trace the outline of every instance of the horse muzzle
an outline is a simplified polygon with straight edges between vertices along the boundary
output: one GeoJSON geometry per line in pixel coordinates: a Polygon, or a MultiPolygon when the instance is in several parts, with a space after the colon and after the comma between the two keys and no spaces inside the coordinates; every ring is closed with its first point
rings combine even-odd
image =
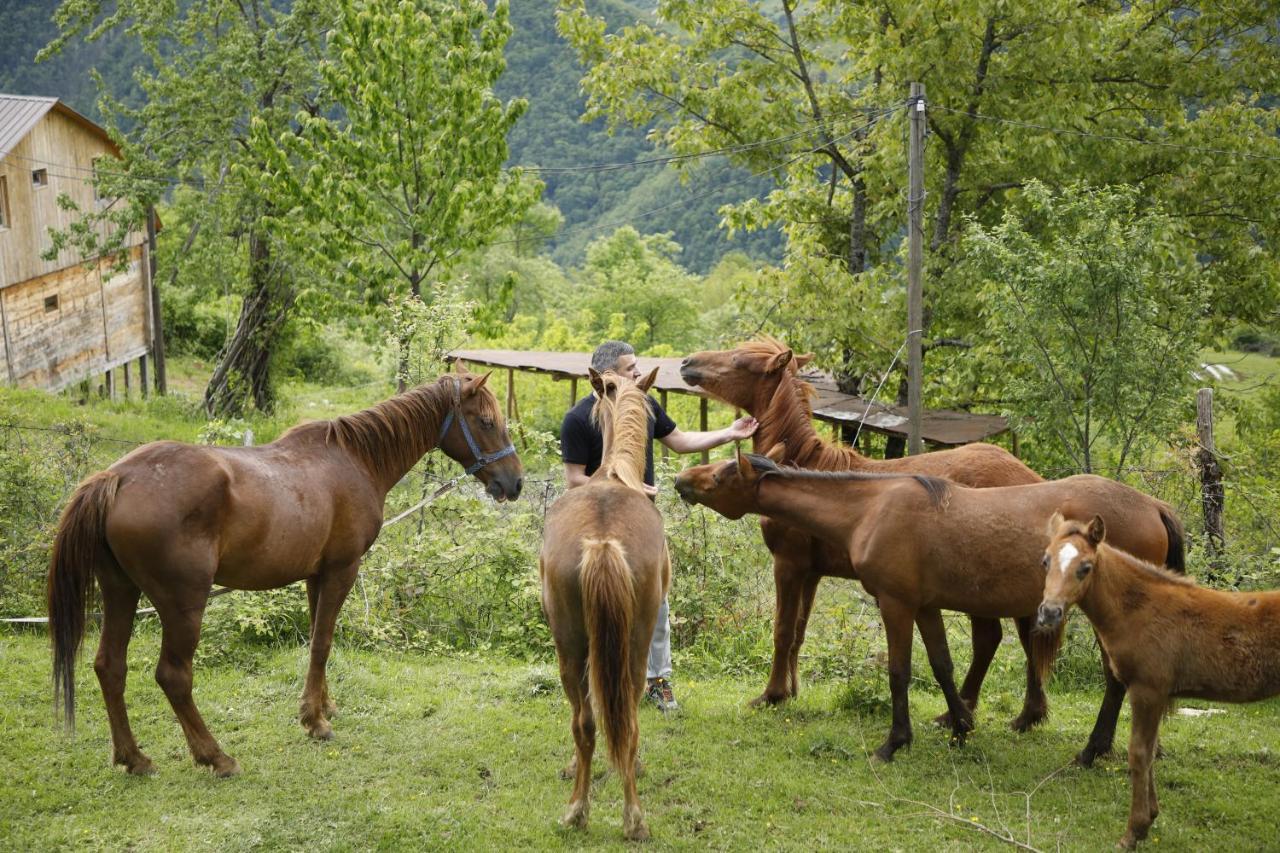
{"type": "Polygon", "coordinates": [[[1045,632],[1056,630],[1062,623],[1064,612],[1062,605],[1055,603],[1043,602],[1038,609],[1035,625],[1036,630],[1045,632]]]}
{"type": "Polygon", "coordinates": [[[679,370],[682,380],[687,384],[694,386],[699,386],[702,380],[702,375],[694,364],[693,358],[689,357],[684,359],[681,363],[679,370]]]}
{"type": "Polygon", "coordinates": [[[675,489],[678,494],[683,501],[690,504],[695,504],[696,490],[692,483],[677,475],[674,483],[675,489]]]}
{"type": "Polygon", "coordinates": [[[523,483],[523,476],[510,477],[502,476],[494,476],[486,486],[486,492],[498,502],[517,499],[522,491],[523,483]]]}

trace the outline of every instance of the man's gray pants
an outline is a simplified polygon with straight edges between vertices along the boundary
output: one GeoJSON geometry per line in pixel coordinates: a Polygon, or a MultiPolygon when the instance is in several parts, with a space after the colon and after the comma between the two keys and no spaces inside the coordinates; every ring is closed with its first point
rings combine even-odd
{"type": "Polygon", "coordinates": [[[647,669],[647,677],[651,679],[660,677],[670,679],[672,672],[669,612],[668,599],[664,597],[658,612],[654,631],[649,650],[647,669]]]}

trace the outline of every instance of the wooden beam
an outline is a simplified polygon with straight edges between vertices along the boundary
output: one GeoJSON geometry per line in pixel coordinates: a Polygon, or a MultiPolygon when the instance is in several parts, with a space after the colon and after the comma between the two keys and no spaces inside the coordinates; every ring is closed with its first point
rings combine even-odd
{"type": "Polygon", "coordinates": [[[578,390],[577,392],[578,383],[578,379],[576,376],[570,378],[570,397],[569,408],[572,408],[577,402],[578,390]]]}
{"type": "Polygon", "coordinates": [[[155,284],[156,229],[154,208],[149,208],[147,215],[147,242],[143,260],[149,293],[151,310],[151,325],[152,354],[155,364],[155,379],[157,393],[163,396],[167,394],[166,364],[160,294],[155,284]]]}
{"type": "Polygon", "coordinates": [[[139,357],[139,382],[143,400],[148,399],[149,395],[147,354],[144,354],[139,357]]]}
{"type": "Polygon", "coordinates": [[[125,362],[121,367],[123,372],[124,388],[124,396],[126,400],[130,399],[131,385],[129,362],[125,362]]]}
{"type": "MultiPolygon", "coordinates": [[[[660,404],[664,411],[667,409],[668,401],[668,393],[666,389],[660,389],[659,394],[660,404]]],[[[661,456],[664,461],[668,460],[670,455],[670,449],[664,444],[662,443],[661,456]]]]}
{"type": "Polygon", "coordinates": [[[103,383],[104,395],[108,400],[115,400],[115,389],[112,369],[108,369],[104,374],[104,379],[103,383]]]}
{"type": "Polygon", "coordinates": [[[512,420],[514,416],[515,405],[514,368],[508,368],[507,375],[507,389],[506,412],[506,417],[508,421],[512,420]]]}
{"type": "Polygon", "coordinates": [[[4,305],[4,291],[0,289],[0,329],[3,333],[3,340],[5,349],[6,365],[10,385],[16,384],[16,380],[14,371],[7,317],[4,305]]]}

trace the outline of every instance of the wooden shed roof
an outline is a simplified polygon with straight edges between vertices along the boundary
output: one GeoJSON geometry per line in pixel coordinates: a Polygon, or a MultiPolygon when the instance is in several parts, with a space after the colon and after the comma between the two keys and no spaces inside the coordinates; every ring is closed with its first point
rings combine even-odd
{"type": "Polygon", "coordinates": [[[103,128],[54,97],[12,95],[0,93],[0,158],[4,157],[25,137],[48,112],[55,111],[99,137],[118,155],[120,150],[103,128]]]}
{"type": "MultiPolygon", "coordinates": [[[[801,370],[801,377],[814,386],[816,394],[813,400],[813,417],[829,423],[863,424],[863,428],[886,435],[907,436],[906,409],[869,402],[864,398],[839,392],[830,374],[813,369],[801,370]]],[[[529,352],[505,350],[459,349],[450,355],[473,364],[550,374],[559,379],[586,378],[590,359],[590,353],[564,352],[529,352]]],[[[984,440],[1007,430],[1009,425],[1004,417],[945,410],[925,410],[922,428],[922,439],[936,445],[955,446],[984,440]]],[[[680,357],[660,358],[640,356],[640,368],[647,370],[656,364],[659,371],[654,387],[660,390],[709,397],[703,390],[685,383],[679,373],[680,357]]]]}

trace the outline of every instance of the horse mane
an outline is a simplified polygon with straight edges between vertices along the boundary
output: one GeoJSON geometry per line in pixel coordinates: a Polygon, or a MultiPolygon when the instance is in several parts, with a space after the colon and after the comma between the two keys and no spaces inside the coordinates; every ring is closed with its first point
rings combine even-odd
{"type": "Polygon", "coordinates": [[[768,457],[756,454],[743,454],[749,461],[756,472],[760,473],[762,477],[775,476],[787,479],[837,481],[864,481],[913,479],[926,490],[935,509],[943,507],[950,492],[950,483],[944,479],[927,475],[907,473],[852,471],[834,471],[814,470],[790,466],[780,466],[768,457]]]}
{"type": "Polygon", "coordinates": [[[646,446],[649,440],[648,426],[652,413],[646,393],[630,380],[622,381],[621,377],[607,376],[603,381],[614,383],[616,398],[612,399],[600,393],[592,410],[592,420],[600,426],[605,438],[604,454],[598,472],[603,472],[603,476],[615,478],[627,487],[643,492],[646,463],[646,446]]]}
{"type": "MultiPolygon", "coordinates": [[[[833,471],[847,471],[864,466],[866,459],[856,449],[839,447],[824,440],[813,428],[811,400],[816,394],[812,384],[800,378],[797,362],[793,358],[782,373],[772,396],[762,412],[755,413],[759,425],[757,447],[770,447],[779,442],[786,444],[789,459],[804,467],[833,471]]],[[[789,349],[784,343],[767,335],[761,335],[756,339],[739,344],[738,349],[745,353],[770,358],[789,349]]]]}
{"type": "MultiPolygon", "coordinates": [[[[367,409],[325,421],[316,421],[293,427],[281,437],[303,437],[312,433],[325,444],[334,443],[357,458],[379,479],[398,477],[438,443],[440,426],[452,403],[452,375],[445,375],[430,384],[424,384],[381,402],[367,409]]],[[[495,402],[490,402],[493,418],[500,417],[495,402]]]]}
{"type": "MultiPolygon", "coordinates": [[[[1110,546],[1105,541],[1098,544],[1097,551],[1100,558],[1105,555],[1107,559],[1114,559],[1155,582],[1173,585],[1194,587],[1199,586],[1192,577],[1143,560],[1123,550],[1110,546]]],[[[1074,523],[1067,528],[1074,533],[1085,534],[1087,525],[1074,523]]]]}

